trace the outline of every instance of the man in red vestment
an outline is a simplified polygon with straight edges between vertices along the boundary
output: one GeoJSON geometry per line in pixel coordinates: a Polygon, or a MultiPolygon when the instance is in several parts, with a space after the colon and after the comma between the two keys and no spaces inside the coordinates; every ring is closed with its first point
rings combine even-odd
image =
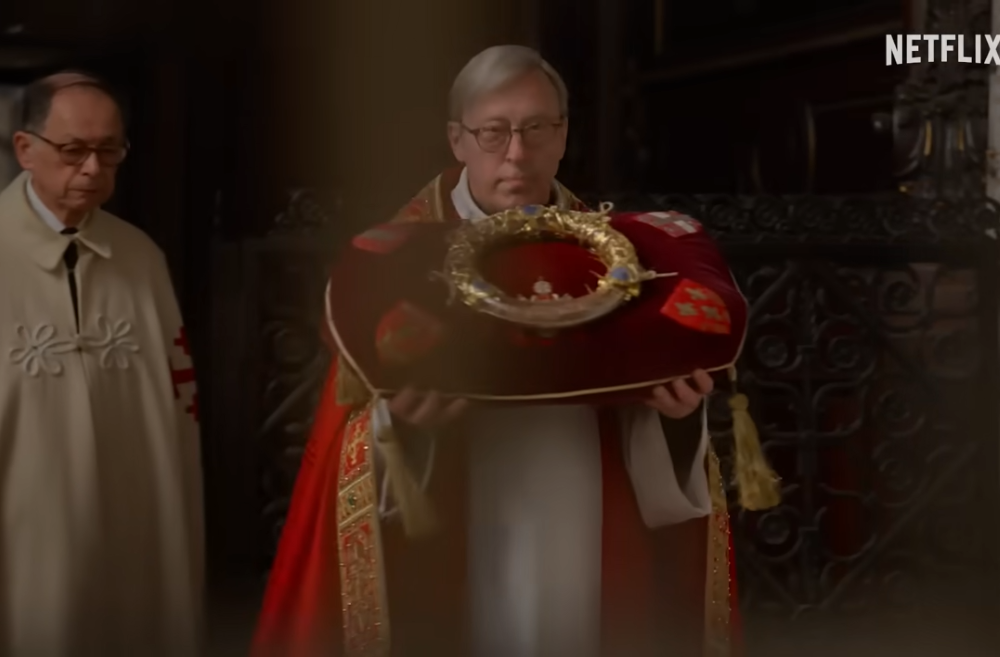
{"type": "MultiPolygon", "coordinates": [[[[329,373],[268,587],[254,644],[255,657],[424,655],[522,657],[636,655],[731,655],[735,603],[728,519],[717,460],[709,445],[703,401],[713,385],[705,371],[657,390],[647,403],[601,409],[580,405],[467,408],[467,403],[409,389],[390,400],[351,401],[338,392],[349,375],[338,360],[329,373]],[[375,436],[391,428],[405,447],[405,459],[439,514],[440,531],[428,537],[407,537],[386,479],[386,459],[375,436]]],[[[456,158],[463,166],[436,177],[395,217],[394,221],[476,221],[494,212],[529,204],[551,204],[580,209],[582,204],[554,178],[567,144],[567,90],[559,75],[533,49],[500,45],[480,53],[459,73],[452,90],[448,136],[456,158]]],[[[541,281],[539,295],[560,294],[541,281]]]]}

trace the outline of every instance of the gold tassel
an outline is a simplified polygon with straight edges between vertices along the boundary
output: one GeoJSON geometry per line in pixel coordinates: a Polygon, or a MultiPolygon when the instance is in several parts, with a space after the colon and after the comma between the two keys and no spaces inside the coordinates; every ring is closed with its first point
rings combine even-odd
{"type": "Polygon", "coordinates": [[[736,369],[730,369],[730,378],[734,388],[729,404],[732,414],[733,430],[736,453],[735,458],[735,476],[739,497],[739,503],[745,509],[753,511],[766,509],[779,505],[781,498],[780,479],[769,465],[761,447],[758,431],[749,413],[749,402],[746,395],[735,391],[736,383],[736,369]]]}
{"type": "Polygon", "coordinates": [[[336,390],[336,401],[339,406],[359,406],[368,402],[372,396],[371,392],[343,356],[338,354],[336,390]]]}
{"type": "Polygon", "coordinates": [[[384,459],[390,490],[401,516],[405,534],[408,538],[423,538],[435,532],[438,525],[437,518],[431,503],[407,465],[402,443],[391,428],[383,427],[375,438],[384,459]]]}

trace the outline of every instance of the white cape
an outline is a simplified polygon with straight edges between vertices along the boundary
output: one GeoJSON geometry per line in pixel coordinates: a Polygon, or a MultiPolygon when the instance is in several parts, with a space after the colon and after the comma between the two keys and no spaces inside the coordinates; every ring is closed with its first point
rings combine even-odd
{"type": "Polygon", "coordinates": [[[27,175],[22,173],[0,196],[0,350],[0,654],[12,657],[193,655],[199,643],[203,590],[203,542],[200,453],[193,374],[182,322],[163,254],[143,232],[104,211],[93,212],[73,239],[56,232],[33,210],[26,193],[27,175]],[[62,255],[71,239],[77,240],[80,331],[77,327],[62,255]]]}

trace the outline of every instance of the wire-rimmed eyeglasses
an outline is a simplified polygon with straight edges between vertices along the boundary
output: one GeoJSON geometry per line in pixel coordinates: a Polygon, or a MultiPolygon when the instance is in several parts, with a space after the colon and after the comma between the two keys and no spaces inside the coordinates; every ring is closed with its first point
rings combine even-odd
{"type": "Polygon", "coordinates": [[[93,152],[101,166],[117,166],[124,160],[128,153],[130,146],[127,141],[124,145],[114,146],[107,145],[94,147],[78,141],[62,143],[55,142],[35,132],[27,133],[44,142],[56,150],[64,164],[72,166],[80,165],[88,159],[93,152]]]}
{"type": "Polygon", "coordinates": [[[549,142],[563,125],[563,120],[557,121],[533,122],[520,127],[514,127],[508,124],[498,124],[475,128],[460,124],[463,130],[473,135],[477,143],[482,150],[489,153],[496,153],[506,149],[515,133],[519,133],[524,146],[530,148],[542,146],[549,142]]]}

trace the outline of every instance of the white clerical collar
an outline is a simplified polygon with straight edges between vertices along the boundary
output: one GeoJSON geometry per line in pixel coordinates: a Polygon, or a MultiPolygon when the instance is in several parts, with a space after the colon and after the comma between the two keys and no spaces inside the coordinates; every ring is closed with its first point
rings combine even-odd
{"type": "Polygon", "coordinates": [[[26,183],[26,192],[29,204],[34,211],[44,222],[47,225],[55,231],[60,233],[68,227],[59,220],[59,219],[40,199],[34,189],[30,177],[29,177],[26,183]]]}
{"type": "MultiPolygon", "coordinates": [[[[468,181],[467,169],[463,168],[456,186],[451,192],[451,199],[458,215],[463,219],[474,221],[482,219],[488,216],[477,204],[472,196],[468,181]]],[[[563,206],[565,202],[559,185],[553,181],[553,192],[557,205],[563,206]]]]}

